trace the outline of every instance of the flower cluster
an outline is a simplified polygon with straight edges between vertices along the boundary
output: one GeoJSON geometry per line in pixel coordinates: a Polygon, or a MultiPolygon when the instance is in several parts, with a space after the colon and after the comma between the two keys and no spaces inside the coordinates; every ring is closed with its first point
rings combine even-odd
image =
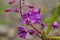
{"type": "Polygon", "coordinates": [[[22,24],[26,24],[27,22],[30,23],[36,24],[36,23],[40,24],[42,14],[41,16],[40,12],[40,8],[35,9],[30,7],[27,11],[27,13],[26,11],[23,15],[22,13],[22,21],[21,19],[22,23],[22,24]]]}
{"type": "MultiPolygon", "coordinates": [[[[21,7],[21,3],[20,5],[20,9],[16,7],[17,8],[7,9],[6,8],[5,12],[12,12],[10,11],[16,12],[20,12],[21,18],[22,16],[21,23],[24,24],[29,24],[31,26],[32,26],[33,29],[29,30],[28,30],[23,27],[22,26],[18,27],[18,36],[25,39],[28,38],[28,33],[31,35],[33,35],[37,32],[41,34],[42,34],[40,31],[35,28],[36,27],[30,24],[38,24],[41,25],[42,29],[48,26],[46,25],[48,24],[42,23],[41,24],[42,14],[40,12],[41,9],[39,8],[35,8],[32,6],[28,6],[28,10],[26,12],[22,13],[21,10],[22,12],[21,7]]],[[[56,21],[52,24],[53,28],[58,28],[58,23],[56,21]]],[[[14,4],[16,1],[17,0],[10,0],[9,4],[14,4]]],[[[20,4],[21,2],[21,0],[20,0],[20,4]]],[[[57,35],[60,36],[60,34],[57,35]]],[[[24,1],[25,1],[26,0],[22,0],[24,1]]],[[[24,4],[25,2],[22,3],[24,4]]]]}
{"type": "Polygon", "coordinates": [[[18,37],[24,38],[24,39],[28,37],[27,33],[31,34],[29,35],[34,35],[35,34],[35,30],[34,29],[28,30],[23,27],[18,27],[18,37]]]}

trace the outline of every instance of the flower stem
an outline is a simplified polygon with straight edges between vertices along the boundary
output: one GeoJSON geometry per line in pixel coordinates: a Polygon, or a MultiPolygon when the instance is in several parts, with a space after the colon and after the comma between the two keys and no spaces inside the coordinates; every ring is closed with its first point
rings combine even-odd
{"type": "Polygon", "coordinates": [[[56,36],[50,36],[52,37],[47,37],[47,40],[60,40],[60,37],[56,36]]]}
{"type": "Polygon", "coordinates": [[[31,25],[33,24],[28,24],[39,34],[42,34],[42,32],[36,29],[35,26],[31,25]]]}
{"type": "Polygon", "coordinates": [[[21,8],[22,8],[21,4],[21,0],[20,1],[20,14],[22,18],[22,12],[21,8]]]}

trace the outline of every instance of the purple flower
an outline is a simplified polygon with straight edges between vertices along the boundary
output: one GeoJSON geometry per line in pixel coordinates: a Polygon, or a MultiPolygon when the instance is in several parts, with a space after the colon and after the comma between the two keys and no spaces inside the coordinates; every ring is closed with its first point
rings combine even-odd
{"type": "Polygon", "coordinates": [[[35,8],[32,6],[27,6],[30,8],[35,8]]]}
{"type": "MultiPolygon", "coordinates": [[[[34,24],[36,23],[40,24],[41,18],[42,15],[39,13],[38,12],[34,13],[34,10],[32,10],[30,11],[29,9],[29,12],[23,14],[22,17],[22,22],[21,20],[22,24],[24,23],[25,25],[26,21],[27,21],[34,24]]],[[[32,9],[32,8],[31,7],[31,9],[32,9]]]]}
{"type": "Polygon", "coordinates": [[[40,13],[40,8],[36,8],[38,9],[34,9],[34,13],[40,13]]]}
{"type": "Polygon", "coordinates": [[[26,39],[27,37],[28,39],[28,33],[31,35],[35,34],[35,30],[31,29],[32,30],[28,30],[23,27],[18,27],[18,37],[26,39]]]}
{"type": "Polygon", "coordinates": [[[36,15],[35,13],[35,18],[37,19],[41,19],[42,15],[42,14],[37,13],[36,15]]]}
{"type": "Polygon", "coordinates": [[[27,34],[27,30],[26,29],[22,27],[18,27],[18,36],[22,38],[25,38],[27,34]]]}
{"type": "Polygon", "coordinates": [[[26,24],[26,20],[24,19],[21,20],[22,24],[26,24]]]}
{"type": "Polygon", "coordinates": [[[29,21],[34,24],[35,22],[36,24],[36,20],[34,16],[35,16],[34,13],[30,13],[32,14],[29,14],[29,21]]]}
{"type": "Polygon", "coordinates": [[[40,19],[36,19],[36,23],[39,24],[40,24],[41,20],[40,19]]]}
{"type": "Polygon", "coordinates": [[[24,13],[22,16],[23,20],[24,19],[28,18],[28,13],[24,13]]]}
{"type": "Polygon", "coordinates": [[[58,23],[56,22],[54,22],[52,26],[54,27],[52,28],[58,28],[58,23]]]}
{"type": "Polygon", "coordinates": [[[42,28],[42,29],[46,26],[48,26],[44,23],[41,24],[42,28]]]}
{"type": "Polygon", "coordinates": [[[35,30],[32,29],[28,31],[30,35],[31,35],[35,34],[35,30]]]}

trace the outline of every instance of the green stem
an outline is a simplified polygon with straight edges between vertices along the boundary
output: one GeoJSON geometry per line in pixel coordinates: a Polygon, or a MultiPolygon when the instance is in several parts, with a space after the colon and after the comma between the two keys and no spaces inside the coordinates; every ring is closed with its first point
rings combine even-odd
{"type": "Polygon", "coordinates": [[[50,36],[52,37],[47,37],[47,40],[60,40],[60,37],[56,36],[50,36]]]}
{"type": "Polygon", "coordinates": [[[60,13],[60,3],[54,12],[52,17],[51,18],[47,27],[47,30],[45,32],[46,34],[44,35],[48,35],[52,27],[52,24],[57,18],[60,13]]]}

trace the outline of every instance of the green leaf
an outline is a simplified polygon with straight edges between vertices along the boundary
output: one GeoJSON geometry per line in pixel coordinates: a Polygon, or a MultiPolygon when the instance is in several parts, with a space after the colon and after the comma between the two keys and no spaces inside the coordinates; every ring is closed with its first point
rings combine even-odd
{"type": "Polygon", "coordinates": [[[43,21],[43,22],[48,23],[49,23],[50,18],[45,18],[43,21]]]}
{"type": "Polygon", "coordinates": [[[52,27],[52,24],[57,18],[60,13],[60,3],[54,12],[51,18],[50,19],[49,23],[47,27],[47,30],[45,31],[45,35],[48,35],[52,27]]]}

